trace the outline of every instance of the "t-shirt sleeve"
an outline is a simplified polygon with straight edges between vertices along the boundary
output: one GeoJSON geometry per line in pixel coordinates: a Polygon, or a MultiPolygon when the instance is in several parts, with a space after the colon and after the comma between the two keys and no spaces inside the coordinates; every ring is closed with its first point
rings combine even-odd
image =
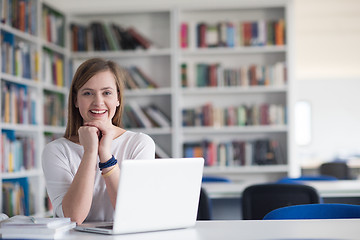
{"type": "Polygon", "coordinates": [[[53,206],[54,216],[59,217],[64,217],[62,206],[62,201],[70,186],[73,180],[74,176],[71,170],[70,163],[68,157],[64,153],[64,146],[58,143],[51,143],[46,145],[43,151],[42,156],[42,166],[44,174],[47,191],[50,199],[53,206]]]}
{"type": "Polygon", "coordinates": [[[146,134],[142,133],[138,133],[132,140],[131,146],[132,144],[132,149],[130,158],[133,159],[154,159],[155,157],[155,145],[154,141],[151,137],[146,134]]]}

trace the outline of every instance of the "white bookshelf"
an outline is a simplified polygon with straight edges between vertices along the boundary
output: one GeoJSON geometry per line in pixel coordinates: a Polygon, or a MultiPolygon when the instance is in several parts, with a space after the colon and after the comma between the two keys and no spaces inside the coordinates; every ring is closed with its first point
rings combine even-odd
{"type": "Polygon", "coordinates": [[[180,24],[184,22],[188,23],[188,47],[183,48],[179,47],[177,55],[178,67],[176,76],[177,88],[179,93],[176,107],[179,115],[183,109],[201,106],[210,102],[217,107],[246,104],[276,103],[285,105],[288,110],[286,124],[272,125],[230,126],[196,126],[182,127],[180,122],[178,123],[180,136],[176,146],[180,155],[183,143],[207,140],[217,141],[246,140],[252,141],[256,139],[267,138],[276,139],[281,146],[287,164],[274,165],[216,166],[206,167],[203,174],[225,176],[240,181],[253,178],[259,181],[275,180],[279,177],[290,174],[292,166],[291,157],[292,152],[290,126],[292,121],[290,108],[291,104],[291,54],[289,46],[291,40],[289,33],[292,26],[289,12],[291,12],[291,3],[287,1],[278,1],[270,3],[258,2],[256,1],[252,3],[246,2],[236,4],[230,7],[219,6],[206,8],[184,8],[179,10],[177,20],[178,24],[177,28],[180,29],[180,24]],[[203,48],[197,47],[196,24],[203,22],[211,25],[219,22],[228,21],[239,27],[238,22],[281,19],[285,19],[286,25],[286,44],[281,46],[275,45],[267,46],[244,46],[235,43],[235,47],[219,47],[203,48]],[[287,84],[280,86],[268,86],[194,87],[196,79],[196,63],[218,63],[229,68],[239,67],[243,65],[256,64],[263,65],[274,64],[278,62],[285,62],[287,66],[287,84]],[[186,63],[188,72],[187,77],[192,84],[188,87],[181,87],[180,68],[181,63],[186,63]]]}
{"type": "MultiPolygon", "coordinates": [[[[60,135],[64,134],[64,126],[44,125],[44,91],[63,95],[66,102],[67,97],[67,86],[58,86],[44,80],[44,49],[59,54],[63,60],[63,75],[65,80],[67,71],[68,53],[67,48],[48,41],[43,38],[42,11],[45,6],[43,0],[32,0],[30,5],[26,5],[26,11],[31,8],[31,20],[34,31],[20,30],[15,26],[9,24],[9,19],[3,21],[0,25],[1,34],[11,34],[16,41],[12,45],[18,47],[18,44],[31,45],[33,49],[37,52],[35,57],[30,60],[32,65],[37,60],[37,78],[18,76],[14,73],[4,72],[2,67],[0,72],[1,84],[8,84],[18,86],[24,86],[26,89],[34,92],[33,98],[35,106],[34,118],[36,123],[21,122],[17,121],[4,121],[5,113],[3,108],[5,103],[3,89],[0,93],[0,101],[2,105],[0,129],[2,133],[6,131],[14,133],[16,137],[23,138],[24,136],[33,138],[34,162],[29,169],[1,169],[0,180],[0,186],[2,189],[4,181],[15,180],[21,178],[27,178],[29,185],[29,200],[30,214],[40,215],[43,216],[48,214],[45,208],[45,199],[46,193],[41,164],[41,155],[45,142],[44,133],[54,133],[60,135]]],[[[7,8],[13,1],[3,0],[0,3],[4,10],[1,19],[4,20],[5,15],[10,13],[7,8]]],[[[0,61],[2,66],[11,61],[16,61],[5,57],[4,47],[2,48],[0,61]]],[[[0,196],[0,202],[1,212],[6,212],[3,208],[3,204],[5,200],[2,192],[0,196]]],[[[2,166],[7,165],[10,161],[2,155],[1,162],[2,166]]],[[[66,20],[66,15],[55,8],[52,9],[58,13],[63,15],[66,20]]],[[[11,114],[15,108],[10,108],[11,114]]],[[[46,4],[47,8],[53,8],[46,4]]],[[[25,63],[21,63],[25,69],[25,63]]],[[[64,27],[67,23],[63,22],[64,27]]],[[[63,107],[65,110],[65,102],[63,107]]],[[[16,106],[21,109],[19,105],[16,106]]]]}

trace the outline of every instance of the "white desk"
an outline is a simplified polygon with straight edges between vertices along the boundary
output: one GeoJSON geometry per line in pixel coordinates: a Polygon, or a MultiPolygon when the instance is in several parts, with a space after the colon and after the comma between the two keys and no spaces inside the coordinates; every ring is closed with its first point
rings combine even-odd
{"type": "Polygon", "coordinates": [[[336,181],[310,181],[304,182],[304,183],[313,187],[318,190],[318,191],[322,197],[360,197],[360,180],[340,180],[336,181]]]}
{"type": "Polygon", "coordinates": [[[134,240],[214,240],[262,240],[269,239],[306,240],[324,239],[340,240],[344,239],[351,240],[360,239],[360,219],[343,219],[341,220],[286,220],[288,221],[278,220],[271,221],[259,220],[217,221],[211,221],[197,222],[196,227],[187,229],[145,233],[132,234],[109,236],[105,235],[85,233],[73,231],[62,239],[91,240],[105,239],[134,240]]]}
{"type": "MultiPolygon", "coordinates": [[[[213,203],[213,220],[233,220],[242,219],[242,210],[239,202],[243,191],[246,187],[256,183],[203,183],[203,186],[207,191],[213,203]]],[[[338,181],[309,181],[304,183],[316,188],[325,203],[344,203],[359,204],[360,200],[360,180],[340,180],[338,181]]]]}
{"type": "MultiPolygon", "coordinates": [[[[339,180],[337,181],[308,181],[304,182],[304,183],[313,187],[318,191],[321,197],[360,197],[360,180],[339,180]]],[[[212,198],[240,198],[243,191],[247,186],[252,185],[249,183],[203,183],[203,186],[207,191],[211,199],[212,198]]]]}

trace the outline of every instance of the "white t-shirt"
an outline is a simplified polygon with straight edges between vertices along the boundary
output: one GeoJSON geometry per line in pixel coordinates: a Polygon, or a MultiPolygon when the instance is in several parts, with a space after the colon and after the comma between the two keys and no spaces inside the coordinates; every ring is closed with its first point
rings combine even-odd
{"type": "MultiPolygon", "coordinates": [[[[81,161],[84,151],[82,146],[72,142],[65,138],[60,138],[47,144],[44,149],[42,156],[42,165],[44,173],[47,190],[54,209],[54,215],[60,217],[64,217],[62,206],[62,201],[75,176],[81,161]]],[[[120,164],[123,159],[155,159],[155,144],[152,138],[145,134],[127,131],[112,141],[111,152],[120,164]]],[[[114,210],[106,190],[105,182],[97,165],[94,171],[96,171],[93,196],[91,208],[85,221],[112,221],[114,210]]]]}

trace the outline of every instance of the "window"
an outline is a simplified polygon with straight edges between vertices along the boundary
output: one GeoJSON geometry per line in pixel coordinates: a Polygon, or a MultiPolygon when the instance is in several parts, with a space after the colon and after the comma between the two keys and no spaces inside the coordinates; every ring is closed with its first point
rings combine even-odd
{"type": "Polygon", "coordinates": [[[310,102],[306,101],[297,101],[295,105],[295,140],[297,145],[302,146],[310,144],[311,140],[311,106],[310,102]]]}

